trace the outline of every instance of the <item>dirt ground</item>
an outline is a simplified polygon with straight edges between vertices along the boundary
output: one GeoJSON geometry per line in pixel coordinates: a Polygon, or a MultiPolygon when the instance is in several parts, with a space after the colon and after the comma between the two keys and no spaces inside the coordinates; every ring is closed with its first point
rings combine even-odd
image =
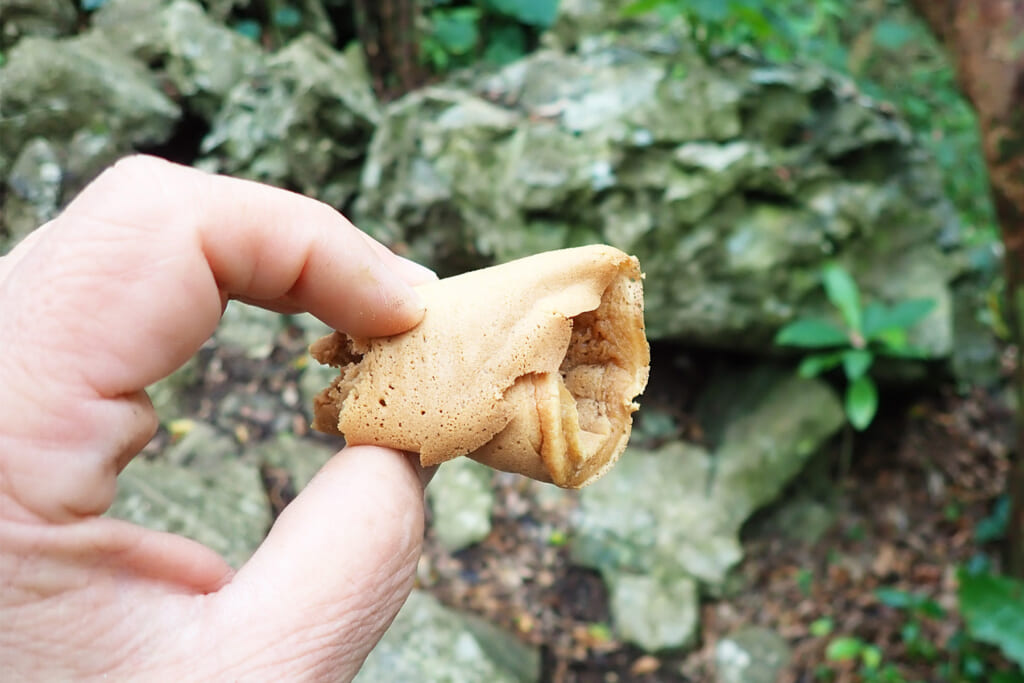
{"type": "MultiPolygon", "coordinates": [[[[974,530],[990,513],[1006,482],[1011,414],[996,394],[979,390],[960,393],[942,387],[915,396],[882,395],[882,409],[871,429],[853,439],[849,459],[843,458],[844,440],[838,437],[817,460],[818,490],[823,470],[835,523],[814,543],[792,540],[771,529],[769,509],[748,523],[744,541],[745,557],[729,584],[728,596],[707,597],[702,607],[700,639],[692,652],[649,655],[616,641],[610,630],[607,592],[598,574],[572,565],[566,543],[576,498],[536,496],[539,485],[514,475],[496,474],[492,533],[481,543],[453,555],[442,549],[428,529],[418,582],[450,606],[481,615],[541,649],[544,680],[556,683],[665,683],[712,681],[715,643],[740,626],[759,625],[779,632],[792,647],[793,659],[783,678],[784,683],[858,680],[852,666],[831,665],[830,678],[821,674],[826,645],[836,635],[855,636],[880,647],[884,662],[895,664],[908,681],[941,681],[940,662],[908,652],[899,631],[907,621],[902,612],[881,603],[874,591],[883,586],[924,594],[952,612],[956,602],[955,568],[982,552],[995,556],[997,548],[978,544],[974,530]],[[812,635],[810,625],[823,617],[833,620],[831,636],[812,635]]],[[[306,350],[299,330],[286,329],[268,361],[251,361],[239,353],[211,345],[200,354],[201,378],[189,393],[188,417],[215,421],[244,441],[259,441],[286,424],[300,436],[307,432],[308,417],[295,400],[298,375],[306,350]],[[283,397],[277,410],[264,409],[224,416],[217,409],[228,392],[267,398],[283,397]]],[[[683,376],[652,386],[644,400],[660,404],[673,401],[680,436],[700,440],[701,423],[689,413],[691,396],[681,396],[678,387],[694,385],[683,376]]],[[[285,472],[267,471],[264,478],[277,513],[295,494],[285,472]]],[[[934,643],[945,643],[961,625],[954,617],[923,620],[923,634],[934,643]]],[[[698,373],[704,361],[676,364],[683,375],[698,373]]],[[[805,475],[793,483],[783,500],[809,485],[805,475]]],[[[163,432],[146,450],[155,454],[169,437],[163,432]]]]}
{"type": "MultiPolygon", "coordinates": [[[[744,540],[746,558],[738,569],[727,598],[709,599],[702,608],[701,639],[695,651],[684,655],[649,656],[615,641],[603,625],[609,621],[607,594],[597,573],[571,566],[566,548],[550,545],[550,529],[565,528],[572,510],[537,506],[525,492],[530,486],[514,478],[499,477],[493,533],[481,544],[450,557],[429,536],[423,563],[432,577],[431,589],[447,604],[484,615],[543,649],[545,681],[581,683],[713,681],[713,652],[718,640],[740,626],[759,625],[778,631],[793,648],[793,661],[782,680],[788,683],[814,681],[829,639],[839,635],[855,636],[881,647],[884,661],[896,664],[908,680],[939,681],[938,663],[910,655],[901,641],[904,614],[879,602],[873,591],[883,586],[921,593],[951,611],[956,605],[955,569],[984,549],[974,541],[974,529],[990,512],[1006,481],[1010,414],[997,400],[981,391],[960,396],[946,389],[935,396],[902,398],[891,402],[870,431],[855,440],[848,471],[842,472],[840,438],[823,457],[836,473],[832,500],[837,522],[814,544],[754,531],[744,540]],[[832,619],[832,636],[812,636],[808,627],[819,618],[832,619]]],[[[944,643],[961,627],[956,619],[924,620],[924,635],[933,642],[944,643]]],[[[834,665],[834,681],[857,681],[853,668],[834,665]]]]}

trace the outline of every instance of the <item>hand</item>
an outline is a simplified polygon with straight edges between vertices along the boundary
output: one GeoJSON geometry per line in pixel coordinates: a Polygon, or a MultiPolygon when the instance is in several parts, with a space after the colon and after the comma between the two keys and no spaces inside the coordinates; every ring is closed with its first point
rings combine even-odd
{"type": "Polygon", "coordinates": [[[336,455],[282,515],[252,559],[235,574],[215,552],[193,541],[100,516],[113,502],[117,474],[152,436],[158,422],[143,388],[181,366],[212,333],[229,297],[283,312],[309,311],[333,327],[364,337],[400,333],[419,322],[423,309],[410,285],[432,279],[430,272],[392,254],[325,205],[291,193],[240,180],[215,176],[147,157],[131,157],[104,172],[59,216],[0,259],[0,680],[125,680],[349,680],[387,627],[410,591],[423,532],[422,472],[399,452],[375,447],[349,448],[336,455]]]}

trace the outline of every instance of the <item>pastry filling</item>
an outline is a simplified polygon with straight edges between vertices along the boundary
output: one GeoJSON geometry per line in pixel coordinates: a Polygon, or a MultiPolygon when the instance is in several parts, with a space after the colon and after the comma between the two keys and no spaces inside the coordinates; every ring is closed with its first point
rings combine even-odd
{"type": "Polygon", "coordinates": [[[617,451],[620,441],[628,435],[636,405],[633,400],[645,384],[646,374],[629,360],[638,357],[636,345],[646,345],[641,325],[634,319],[642,314],[639,301],[639,282],[621,276],[612,282],[603,294],[599,308],[575,316],[569,345],[559,371],[558,389],[560,426],[565,449],[541,449],[543,456],[555,456],[555,450],[564,452],[565,462],[545,460],[554,482],[570,486],[575,481],[586,480],[617,451]]]}

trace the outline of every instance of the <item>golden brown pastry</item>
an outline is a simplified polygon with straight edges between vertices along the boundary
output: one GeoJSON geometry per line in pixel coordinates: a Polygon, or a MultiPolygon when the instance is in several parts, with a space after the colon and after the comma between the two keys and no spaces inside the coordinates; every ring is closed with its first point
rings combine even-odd
{"type": "Polygon", "coordinates": [[[419,453],[422,465],[431,466],[464,454],[492,467],[570,488],[582,487],[606,473],[627,446],[636,399],[646,386],[650,356],[643,323],[642,275],[636,259],[610,246],[589,246],[544,253],[417,287],[427,306],[424,318],[416,328],[397,336],[357,340],[337,332],[313,343],[311,353],[319,362],[341,368],[340,376],[314,400],[314,429],[344,436],[349,444],[375,444],[419,453]]]}

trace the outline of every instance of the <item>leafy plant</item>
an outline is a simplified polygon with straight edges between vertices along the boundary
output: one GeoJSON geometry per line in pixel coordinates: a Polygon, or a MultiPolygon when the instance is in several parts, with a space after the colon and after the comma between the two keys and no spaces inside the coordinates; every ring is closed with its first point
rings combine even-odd
{"type": "Polygon", "coordinates": [[[827,662],[843,662],[859,660],[860,664],[860,673],[863,680],[872,683],[904,683],[905,679],[894,665],[884,663],[881,649],[856,637],[842,636],[831,640],[826,648],[825,655],[827,662]]]}
{"type": "Polygon", "coordinates": [[[541,31],[549,27],[557,16],[559,0],[474,0],[457,4],[451,0],[435,0],[433,7],[426,14],[430,29],[421,44],[424,59],[436,70],[442,71],[467,65],[479,59],[495,64],[505,64],[523,56],[541,31]]]}
{"type": "Polygon", "coordinates": [[[915,299],[902,301],[890,306],[875,302],[862,306],[859,288],[846,270],[834,263],[823,268],[822,281],[828,299],[839,313],[842,325],[825,318],[801,318],[783,327],[776,336],[775,344],[818,350],[801,361],[798,371],[802,377],[812,377],[841,366],[848,382],[845,397],[845,410],[851,425],[861,431],[871,423],[877,413],[878,401],[877,385],[868,373],[878,356],[920,357],[922,352],[909,345],[908,331],[929,314],[935,304],[932,299],[915,299]]]}
{"type": "Polygon", "coordinates": [[[943,619],[946,615],[946,610],[933,600],[923,595],[889,587],[876,589],[875,595],[883,603],[893,608],[904,610],[908,618],[901,628],[901,636],[909,655],[934,662],[938,654],[938,648],[933,641],[924,636],[923,624],[925,619],[943,619]]]}
{"type": "Polygon", "coordinates": [[[975,527],[974,534],[975,539],[979,544],[999,540],[1005,537],[1010,515],[1010,499],[1008,495],[1002,495],[996,501],[990,515],[978,521],[975,527]]]}
{"type": "Polygon", "coordinates": [[[974,639],[998,647],[1007,658],[1016,663],[1024,670],[1024,582],[1008,577],[997,576],[989,573],[973,573],[961,570],[958,574],[959,587],[958,594],[961,613],[967,626],[967,632],[974,639]]]}
{"type": "Polygon", "coordinates": [[[846,54],[838,35],[838,27],[846,9],[846,3],[836,0],[819,0],[812,2],[797,0],[638,0],[623,8],[625,16],[636,16],[650,12],[656,12],[665,17],[683,17],[693,41],[704,54],[709,54],[712,46],[736,47],[742,45],[754,46],[769,58],[778,61],[792,61],[797,55],[811,53],[830,64],[842,63],[846,54]]]}
{"type": "MultiPolygon", "coordinates": [[[[926,625],[951,618],[946,610],[934,600],[920,593],[889,587],[878,588],[874,594],[880,602],[901,613],[900,636],[910,659],[929,663],[936,668],[940,680],[956,683],[982,682],[991,683],[1024,683],[1024,669],[1008,670],[992,657],[991,645],[999,647],[1008,660],[1024,665],[1024,584],[1007,578],[960,570],[959,610],[968,627],[944,642],[935,640],[926,625]]],[[[828,641],[825,651],[825,663],[818,669],[817,678],[826,680],[836,677],[836,664],[857,663],[861,680],[871,683],[906,683],[907,679],[895,661],[884,661],[880,647],[861,638],[839,634],[828,641]]],[[[832,636],[834,624],[830,618],[819,618],[809,626],[809,633],[816,637],[832,636]]]]}
{"type": "Polygon", "coordinates": [[[231,19],[228,23],[235,31],[258,43],[265,43],[277,47],[285,44],[305,31],[308,27],[306,23],[308,19],[297,5],[285,0],[266,0],[262,3],[249,5],[245,14],[231,19]]]}

